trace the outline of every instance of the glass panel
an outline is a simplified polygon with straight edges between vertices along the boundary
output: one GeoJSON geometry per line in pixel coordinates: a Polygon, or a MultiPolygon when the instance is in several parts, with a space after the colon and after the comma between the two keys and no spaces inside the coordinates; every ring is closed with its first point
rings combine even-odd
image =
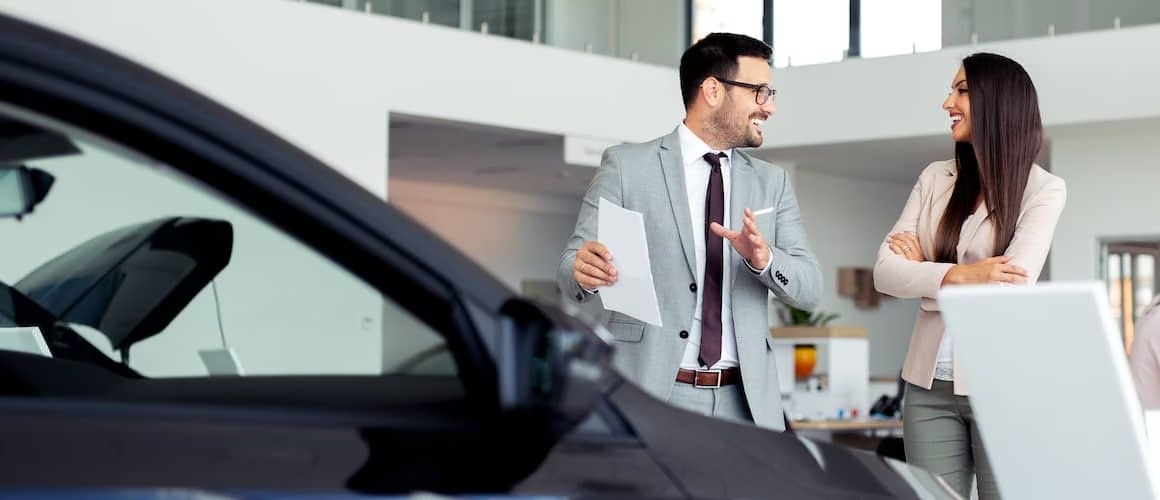
{"type": "Polygon", "coordinates": [[[1108,291],[1111,309],[1117,323],[1122,326],[1122,316],[1121,293],[1122,289],[1121,272],[1121,259],[1119,254],[1109,254],[1107,257],[1105,273],[1107,277],[1108,291]]]}
{"type": "Polygon", "coordinates": [[[313,3],[331,6],[336,7],[343,7],[343,0],[304,0],[309,3],[313,3]]]}
{"type": "Polygon", "coordinates": [[[1140,311],[1144,309],[1152,300],[1154,296],[1155,284],[1155,256],[1147,254],[1137,254],[1135,257],[1135,263],[1133,271],[1134,301],[1134,314],[1137,318],[1140,311]]]}
{"type": "Polygon", "coordinates": [[[537,11],[534,0],[472,0],[473,14],[470,30],[475,31],[480,31],[482,23],[486,23],[488,33],[524,40],[532,40],[537,26],[537,11]]]}
{"type": "Polygon", "coordinates": [[[461,4],[460,0],[358,0],[357,8],[362,11],[367,11],[368,5],[372,13],[413,20],[422,21],[425,13],[429,23],[444,26],[457,27],[461,25],[460,16],[461,4]]]}

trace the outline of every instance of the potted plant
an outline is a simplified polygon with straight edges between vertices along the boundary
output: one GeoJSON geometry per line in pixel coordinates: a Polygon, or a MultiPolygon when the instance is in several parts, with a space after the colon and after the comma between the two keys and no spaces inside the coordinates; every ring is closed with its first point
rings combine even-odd
{"type": "Polygon", "coordinates": [[[782,306],[778,312],[780,318],[784,326],[796,326],[819,327],[825,326],[838,317],[836,313],[813,312],[807,311],[781,302],[777,302],[782,306]]]}

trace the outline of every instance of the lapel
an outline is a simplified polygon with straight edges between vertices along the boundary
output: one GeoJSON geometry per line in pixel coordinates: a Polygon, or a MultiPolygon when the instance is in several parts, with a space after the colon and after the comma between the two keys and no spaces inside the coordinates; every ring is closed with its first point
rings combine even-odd
{"type": "Polygon", "coordinates": [[[662,139],[659,154],[660,163],[678,233],[686,260],[690,276],[695,276],[696,271],[693,236],[689,212],[689,203],[686,188],[684,168],[678,133],[675,131],[662,139]]]}
{"type": "MultiPolygon", "coordinates": [[[[990,211],[986,209],[986,204],[982,203],[976,210],[968,221],[957,245],[956,250],[959,262],[963,262],[965,258],[967,250],[971,247],[971,243],[982,227],[986,224],[990,211]]],[[[984,251],[988,256],[991,249],[988,248],[984,251]]],[[[988,244],[993,247],[993,242],[988,244]]]]}
{"type": "MultiPolygon", "coordinates": [[[[755,169],[746,156],[741,155],[735,148],[730,159],[731,178],[730,183],[730,216],[728,229],[739,231],[744,220],[744,209],[751,204],[752,190],[757,181],[755,169]]],[[[740,265],[740,256],[734,251],[730,251],[726,254],[730,256],[729,264],[733,269],[740,265]]],[[[762,207],[750,207],[759,210],[762,207]]]]}
{"type": "MultiPolygon", "coordinates": [[[[934,205],[935,209],[931,215],[932,226],[929,241],[932,241],[930,250],[923,250],[933,252],[933,239],[938,225],[945,213],[957,176],[955,164],[952,160],[947,166],[946,175],[939,176],[936,180],[934,205]]],[[[980,205],[966,222],[961,232],[956,249],[957,260],[962,262],[967,251],[970,247],[972,241],[990,217],[985,203],[980,205]]]]}

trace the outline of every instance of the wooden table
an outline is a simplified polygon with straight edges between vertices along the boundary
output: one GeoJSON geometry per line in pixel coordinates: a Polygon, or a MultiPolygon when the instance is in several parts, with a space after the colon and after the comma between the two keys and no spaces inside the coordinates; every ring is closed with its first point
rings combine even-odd
{"type": "Polygon", "coordinates": [[[876,450],[883,438],[901,435],[902,421],[898,419],[844,419],[842,420],[815,420],[791,421],[790,425],[794,432],[804,437],[819,441],[868,450],[876,450]]]}
{"type": "Polygon", "coordinates": [[[794,421],[790,424],[794,430],[802,430],[836,432],[851,432],[885,430],[900,430],[903,422],[899,419],[843,419],[841,420],[814,420],[794,421]]]}

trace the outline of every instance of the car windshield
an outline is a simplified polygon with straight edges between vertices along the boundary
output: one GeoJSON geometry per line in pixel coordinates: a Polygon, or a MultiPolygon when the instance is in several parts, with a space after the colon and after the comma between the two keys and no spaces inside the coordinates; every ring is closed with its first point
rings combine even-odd
{"type": "MultiPolygon", "coordinates": [[[[55,324],[65,325],[112,362],[124,363],[144,377],[193,377],[223,375],[375,375],[385,373],[455,374],[456,368],[445,349],[442,335],[354,275],[282,231],[163,164],[85,135],[52,130],[0,114],[0,120],[19,127],[0,127],[0,156],[0,166],[18,164],[52,174],[54,180],[47,196],[24,217],[0,219],[0,238],[7,242],[0,267],[0,328],[35,327],[48,331],[55,324]],[[40,143],[28,141],[29,129],[40,133],[40,143]],[[57,146],[35,148],[47,137],[57,146]]],[[[0,342],[0,349],[20,350],[19,344],[0,342]]]]}

